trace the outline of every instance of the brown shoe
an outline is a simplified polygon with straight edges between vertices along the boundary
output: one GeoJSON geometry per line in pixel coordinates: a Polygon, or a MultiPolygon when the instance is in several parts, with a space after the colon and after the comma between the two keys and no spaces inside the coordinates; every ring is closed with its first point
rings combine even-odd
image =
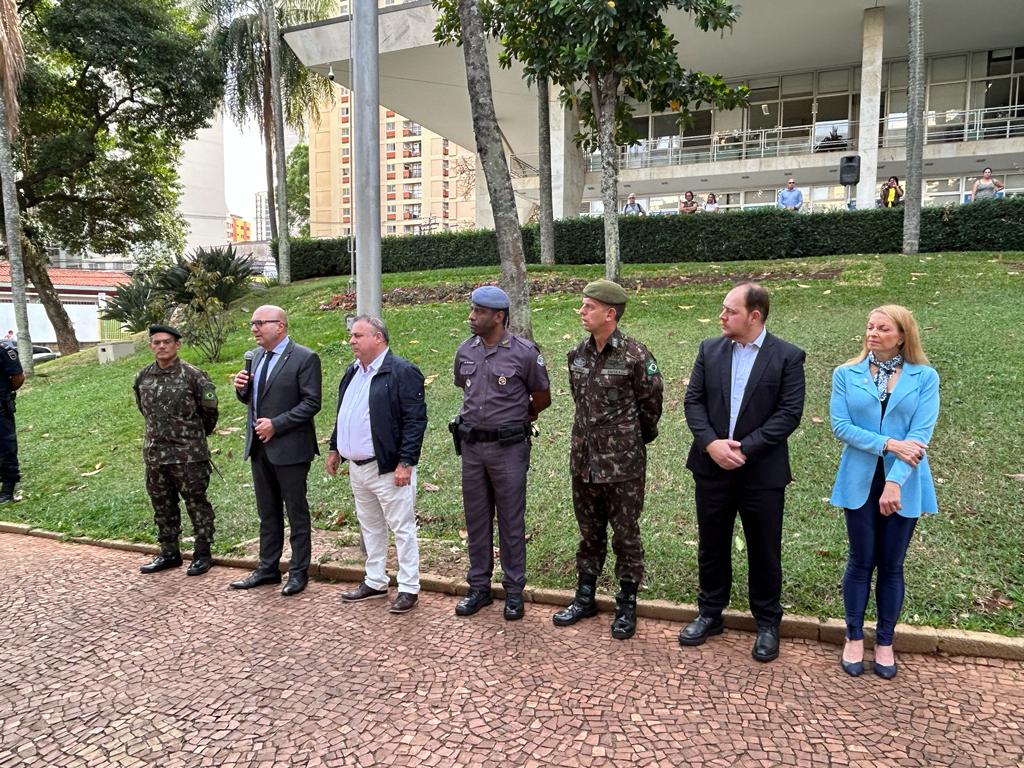
{"type": "Polygon", "coordinates": [[[353,590],[342,594],[341,599],[346,602],[353,602],[386,597],[388,593],[387,589],[383,590],[378,590],[371,588],[364,582],[362,582],[353,590]]]}
{"type": "Polygon", "coordinates": [[[399,592],[397,597],[391,605],[389,611],[391,614],[399,614],[408,612],[414,608],[419,595],[405,592],[399,592]]]}

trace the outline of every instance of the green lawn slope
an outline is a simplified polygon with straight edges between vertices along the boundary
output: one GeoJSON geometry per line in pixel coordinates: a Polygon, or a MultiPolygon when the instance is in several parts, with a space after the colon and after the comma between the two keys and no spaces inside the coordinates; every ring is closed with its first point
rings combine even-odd
{"type": "MultiPolygon", "coordinates": [[[[696,592],[696,535],[692,479],[683,466],[691,438],[683,420],[682,397],[699,340],[719,332],[716,317],[729,284],[739,276],[758,276],[772,292],[769,330],[807,349],[807,401],[803,423],[790,440],[796,481],[788,491],[784,541],[784,604],[791,613],[841,617],[840,581],[846,557],[843,513],[827,503],[841,448],[829,429],[828,404],[831,370],[857,352],[868,309],[886,302],[911,306],[922,325],[925,349],[942,377],[942,412],[930,451],[941,513],[920,523],[907,561],[908,591],[903,618],[916,623],[1024,634],[1024,552],[1021,520],[1024,464],[1020,457],[1024,355],[1024,253],[954,253],[915,257],[864,255],[787,261],[628,266],[623,281],[635,289],[621,327],[650,346],[667,380],[661,434],[649,452],[647,503],[642,522],[649,569],[642,596],[693,602],[696,592]]],[[[154,533],[141,462],[142,423],[130,389],[135,373],[152,358],[142,345],[133,358],[99,367],[92,351],[43,365],[17,399],[23,500],[0,509],[0,518],[73,534],[153,542],[154,533]]],[[[477,283],[497,279],[497,270],[467,269],[385,275],[384,290],[418,303],[385,303],[393,350],[417,363],[425,373],[430,421],[419,471],[420,535],[464,550],[459,468],[445,424],[458,410],[461,393],[450,383],[454,349],[467,335],[468,289],[477,283]]],[[[204,367],[217,383],[222,405],[220,431],[210,439],[217,470],[210,491],[217,514],[216,553],[230,553],[258,535],[249,468],[242,458],[243,412],[228,381],[252,342],[246,321],[255,305],[275,302],[290,311],[292,337],[318,351],[324,362],[324,408],[316,423],[322,441],[330,434],[341,370],[351,359],[341,310],[323,311],[319,306],[347,288],[345,278],[328,278],[255,292],[236,307],[221,363],[207,364],[188,348],[182,356],[204,367]]],[[[532,301],[534,331],[552,373],[553,406],[540,418],[528,490],[529,578],[534,585],[572,587],[577,534],[568,481],[568,439],[572,417],[564,356],[582,334],[577,315],[578,293],[558,289],[600,276],[600,267],[530,267],[530,278],[541,281],[532,301]]],[[[352,500],[344,478],[327,478],[320,460],[310,473],[310,501],[316,527],[355,529],[352,500]]],[[[736,541],[733,607],[746,607],[746,564],[740,536],[736,541]]],[[[611,588],[612,562],[608,562],[603,588],[611,588]]]]}

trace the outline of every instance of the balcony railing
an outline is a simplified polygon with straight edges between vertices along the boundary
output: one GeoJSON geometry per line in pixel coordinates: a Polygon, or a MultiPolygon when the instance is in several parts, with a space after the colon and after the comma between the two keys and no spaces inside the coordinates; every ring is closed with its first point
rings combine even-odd
{"type": "MultiPolygon", "coordinates": [[[[807,126],[724,132],[700,136],[674,136],[642,141],[638,144],[619,147],[619,169],[634,169],[787,156],[828,152],[856,153],[860,126],[856,120],[838,120],[815,123],[807,126]]],[[[925,144],[954,143],[996,139],[1024,138],[1024,105],[965,111],[931,112],[926,114],[925,144]]],[[[906,114],[893,114],[879,120],[879,148],[906,147],[906,114]]],[[[512,158],[513,176],[535,176],[535,156],[526,155],[512,158]]],[[[588,157],[588,171],[598,171],[601,167],[601,156],[599,152],[588,157]]]]}

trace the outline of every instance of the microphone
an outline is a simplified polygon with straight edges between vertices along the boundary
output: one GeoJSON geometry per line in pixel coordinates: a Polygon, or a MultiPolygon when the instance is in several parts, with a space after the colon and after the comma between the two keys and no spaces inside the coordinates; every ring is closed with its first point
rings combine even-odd
{"type": "Polygon", "coordinates": [[[246,397],[251,390],[252,365],[255,354],[254,350],[247,350],[244,354],[244,370],[248,378],[247,382],[243,390],[243,393],[246,397]]]}

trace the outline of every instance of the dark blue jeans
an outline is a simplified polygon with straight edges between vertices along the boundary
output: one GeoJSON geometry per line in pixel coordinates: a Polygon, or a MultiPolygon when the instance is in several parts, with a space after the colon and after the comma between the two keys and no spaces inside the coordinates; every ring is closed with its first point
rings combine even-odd
{"type": "Polygon", "coordinates": [[[884,487],[885,478],[880,459],[865,505],[855,510],[846,509],[846,520],[849,543],[849,557],[843,580],[843,590],[848,639],[863,640],[864,616],[871,589],[872,572],[877,569],[876,598],[877,610],[876,645],[892,645],[894,628],[901,611],[905,589],[903,566],[908,546],[918,519],[903,517],[896,513],[886,517],[879,513],[879,500],[884,487]]]}

